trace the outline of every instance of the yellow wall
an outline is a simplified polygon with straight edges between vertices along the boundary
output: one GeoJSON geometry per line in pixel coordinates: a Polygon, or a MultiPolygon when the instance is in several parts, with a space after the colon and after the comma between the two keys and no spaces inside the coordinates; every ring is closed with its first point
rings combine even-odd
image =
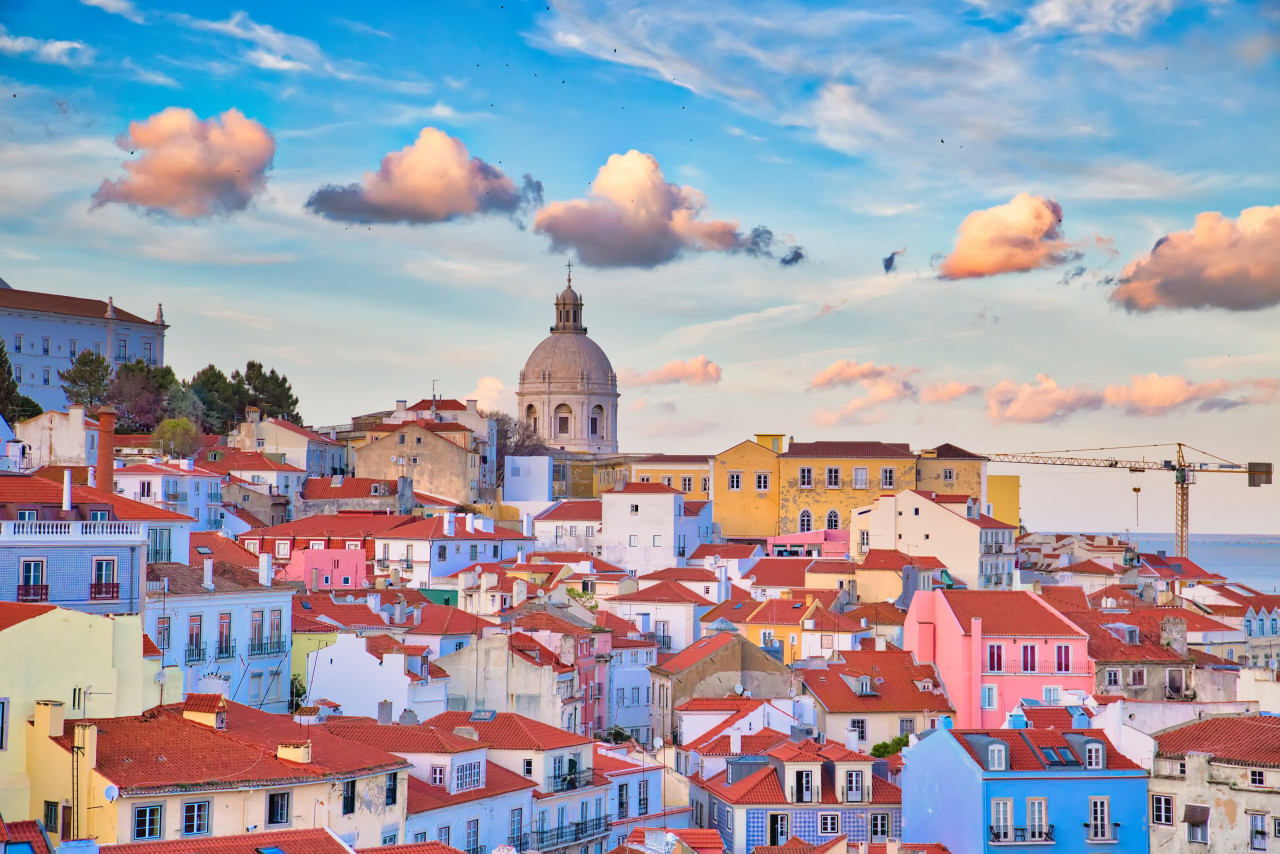
{"type": "Polygon", "coordinates": [[[707,491],[702,489],[702,480],[711,476],[711,465],[673,464],[655,463],[651,464],[633,464],[631,479],[636,482],[645,482],[662,483],[664,477],[669,478],[671,487],[682,491],[682,478],[691,476],[693,489],[685,493],[687,500],[707,500],[711,497],[707,491]]]}
{"type": "Polygon", "coordinates": [[[813,529],[826,528],[826,515],[834,508],[840,515],[840,529],[849,529],[852,509],[868,506],[882,493],[880,474],[882,468],[894,468],[894,492],[916,488],[916,462],[915,458],[870,459],[779,457],[780,498],[778,527],[782,534],[799,533],[799,518],[802,510],[808,509],[813,517],[813,529]],[[827,467],[840,468],[842,486],[830,489],[826,487],[827,467]],[[867,489],[854,489],[853,468],[866,468],[868,472],[867,489]],[[800,470],[803,466],[813,469],[813,487],[800,488],[800,470]]]}
{"type": "Polygon", "coordinates": [[[950,459],[927,458],[928,451],[922,451],[918,464],[918,472],[914,488],[924,491],[929,491],[944,495],[963,494],[981,500],[983,495],[982,484],[985,462],[980,460],[950,459]],[[943,480],[943,469],[952,469],[954,480],[949,483],[943,480]]]}
{"type": "Polygon", "coordinates": [[[331,633],[293,633],[291,637],[291,676],[296,676],[302,679],[305,684],[310,685],[310,675],[307,671],[307,662],[309,654],[317,650],[335,644],[338,632],[336,630],[331,633]]]}
{"type": "Polygon", "coordinates": [[[383,434],[368,444],[353,451],[354,465],[357,477],[395,480],[400,475],[413,477],[415,490],[463,503],[475,502],[479,497],[479,454],[460,446],[453,437],[467,435],[460,433],[438,434],[409,422],[395,433],[383,434]],[[399,435],[405,435],[405,445],[398,442],[399,435]],[[406,460],[404,464],[393,462],[393,458],[406,460]]]}
{"type": "Polygon", "coordinates": [[[778,457],[775,452],[753,441],[746,441],[717,455],[714,462],[713,485],[714,500],[713,513],[714,522],[720,526],[722,535],[727,538],[762,538],[776,535],[778,531],[779,488],[778,483],[778,457]],[[756,472],[769,473],[769,490],[759,493],[755,488],[756,472]],[[730,473],[741,473],[741,489],[736,491],[729,489],[730,473]]]}
{"type": "Polygon", "coordinates": [[[1020,513],[1020,477],[1012,475],[990,475],[987,480],[987,491],[988,501],[992,506],[992,515],[998,520],[1007,524],[1018,526],[1021,524],[1020,513]]]}

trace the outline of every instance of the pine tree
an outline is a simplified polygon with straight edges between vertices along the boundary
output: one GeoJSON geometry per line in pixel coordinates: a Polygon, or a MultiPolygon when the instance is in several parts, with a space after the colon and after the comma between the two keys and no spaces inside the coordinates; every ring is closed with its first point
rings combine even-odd
{"type": "Polygon", "coordinates": [[[91,350],[85,349],[80,351],[70,368],[58,372],[62,387],[69,403],[82,405],[94,410],[106,401],[111,378],[110,366],[105,358],[91,350]]]}
{"type": "Polygon", "coordinates": [[[3,340],[0,340],[0,415],[12,428],[20,421],[42,414],[43,409],[36,401],[22,394],[3,340]]]}

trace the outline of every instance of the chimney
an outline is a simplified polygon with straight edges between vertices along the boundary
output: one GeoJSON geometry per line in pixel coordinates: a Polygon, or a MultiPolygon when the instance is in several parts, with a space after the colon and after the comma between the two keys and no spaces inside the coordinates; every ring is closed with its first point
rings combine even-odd
{"type": "Polygon", "coordinates": [[[1188,655],[1186,624],[1185,619],[1171,616],[1162,617],[1160,629],[1162,645],[1168,647],[1183,657],[1188,655]]]}
{"type": "Polygon", "coordinates": [[[524,513],[522,520],[522,524],[521,531],[523,535],[527,537],[533,535],[532,522],[532,514],[528,513],[524,513]]]}
{"type": "Polygon", "coordinates": [[[733,755],[741,755],[741,732],[734,730],[729,733],[730,743],[730,750],[733,755]]]}
{"type": "Polygon", "coordinates": [[[875,651],[886,651],[886,639],[881,635],[877,634],[875,637],[875,651]]]}
{"type": "Polygon", "coordinates": [[[473,413],[477,413],[478,401],[474,399],[469,399],[465,401],[466,407],[468,412],[473,413]]]}
{"type": "Polygon", "coordinates": [[[406,413],[407,409],[407,400],[396,400],[395,403],[395,412],[398,414],[402,414],[406,413]]]}
{"type": "Polygon", "coordinates": [[[421,623],[423,611],[423,607],[419,606],[418,608],[414,609],[413,616],[413,621],[415,625],[420,625],[421,623]]]}
{"type": "Polygon", "coordinates": [[[61,737],[64,733],[65,707],[63,701],[51,700],[38,700],[35,704],[35,711],[34,722],[35,732],[53,738],[61,737]]]}
{"type": "Polygon", "coordinates": [[[282,741],[277,744],[276,757],[280,760],[309,765],[312,761],[312,744],[310,740],[302,741],[282,741]]]}
{"type": "Polygon", "coordinates": [[[271,554],[263,552],[258,557],[258,582],[260,586],[267,587],[271,587],[274,574],[271,554]]]}
{"type": "Polygon", "coordinates": [[[69,513],[72,508],[72,472],[70,467],[64,468],[62,499],[62,504],[61,508],[64,513],[69,513]]]}
{"type": "Polygon", "coordinates": [[[449,537],[453,537],[455,534],[455,512],[449,511],[444,514],[444,521],[443,525],[444,531],[444,536],[449,537]]]}
{"type": "Polygon", "coordinates": [[[899,841],[895,839],[890,839],[885,844],[885,854],[899,854],[900,847],[899,845],[899,841]]]}
{"type": "Polygon", "coordinates": [[[400,624],[404,622],[406,617],[406,603],[402,595],[395,604],[394,609],[394,621],[396,624],[400,624]]]}
{"type": "Polygon", "coordinates": [[[522,546],[518,549],[517,562],[519,564],[524,564],[526,561],[526,556],[522,546]]]}
{"type": "Polygon", "coordinates": [[[475,517],[473,513],[466,513],[464,519],[464,525],[466,533],[474,533],[475,517]]]}
{"type": "Polygon", "coordinates": [[[192,471],[194,467],[192,458],[184,458],[180,460],[180,468],[185,471],[192,471]]]}
{"type": "Polygon", "coordinates": [[[457,736],[475,741],[479,741],[479,734],[477,728],[466,726],[458,726],[453,729],[453,734],[457,736]]]}
{"type": "Polygon", "coordinates": [[[211,558],[205,558],[203,561],[203,577],[202,586],[209,591],[214,591],[214,586],[213,576],[214,560],[211,558]]]}
{"type": "Polygon", "coordinates": [[[101,489],[108,492],[114,492],[113,470],[114,464],[115,431],[117,414],[113,406],[107,404],[100,407],[97,417],[99,426],[95,477],[101,489]]]}
{"type": "Polygon", "coordinates": [[[393,705],[391,701],[387,700],[380,700],[377,705],[377,720],[380,725],[391,725],[393,718],[393,705]]]}
{"type": "Polygon", "coordinates": [[[381,592],[369,592],[366,596],[366,603],[370,610],[375,613],[379,613],[381,608],[381,592]]]}

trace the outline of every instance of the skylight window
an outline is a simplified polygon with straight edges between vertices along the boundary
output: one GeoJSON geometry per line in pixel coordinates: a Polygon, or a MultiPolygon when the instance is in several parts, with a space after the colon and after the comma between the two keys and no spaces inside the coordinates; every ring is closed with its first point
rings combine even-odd
{"type": "Polygon", "coordinates": [[[212,549],[206,546],[197,546],[196,549],[197,553],[203,555],[207,555],[212,554],[212,549]]]}

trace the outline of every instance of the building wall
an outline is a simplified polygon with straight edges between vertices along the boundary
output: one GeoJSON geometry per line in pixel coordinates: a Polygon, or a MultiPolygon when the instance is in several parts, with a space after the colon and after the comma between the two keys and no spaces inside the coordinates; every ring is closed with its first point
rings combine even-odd
{"type": "Polygon", "coordinates": [[[499,712],[513,712],[559,728],[563,724],[562,707],[563,691],[573,693],[577,688],[576,670],[561,679],[550,666],[537,666],[520,657],[508,653],[507,636],[494,633],[463,649],[436,658],[434,662],[451,675],[449,705],[450,710],[490,709],[499,712]]]}
{"type": "MultiPolygon", "coordinates": [[[[986,472],[987,464],[985,460],[943,459],[927,456],[928,451],[922,451],[917,463],[915,484],[913,488],[948,495],[967,495],[977,499],[984,511],[990,497],[989,477],[986,472]],[[950,481],[945,479],[945,469],[950,469],[953,477],[950,481]]],[[[1017,519],[1009,524],[1018,525],[1017,519]]]]}
{"type": "Polygon", "coordinates": [[[706,613],[707,607],[683,603],[646,603],[628,602],[607,602],[602,606],[624,619],[634,622],[642,633],[667,634],[670,638],[670,649],[660,648],[660,652],[677,651],[682,650],[701,637],[701,626],[698,612],[706,613]],[[658,623],[665,623],[666,631],[660,630],[658,623]]]}
{"type": "Polygon", "coordinates": [[[164,474],[140,474],[122,473],[118,470],[113,473],[114,491],[129,499],[195,518],[193,529],[200,531],[221,529],[222,514],[222,477],[217,475],[203,476],[177,471],[164,474]],[[148,484],[148,496],[141,495],[143,482],[148,484]]]}
{"type": "Polygon", "coordinates": [[[1251,850],[1250,843],[1250,813],[1265,813],[1264,827],[1269,837],[1273,832],[1273,818],[1280,815],[1280,772],[1273,768],[1263,768],[1265,786],[1260,788],[1249,785],[1249,768],[1216,762],[1206,753],[1190,753],[1185,757],[1186,773],[1181,775],[1175,761],[1158,759],[1148,785],[1150,793],[1173,796],[1173,825],[1150,825],[1150,851],[1192,851],[1210,854],[1234,854],[1251,850]],[[1187,804],[1210,806],[1208,845],[1188,844],[1188,827],[1182,820],[1187,804]]]}
{"type": "Polygon", "coordinates": [[[417,490],[456,501],[460,504],[470,503],[480,499],[480,474],[478,454],[416,424],[406,424],[396,432],[387,434],[354,451],[355,475],[362,478],[395,479],[401,476],[411,477],[417,490]]]}
{"type": "Polygon", "coordinates": [[[648,667],[656,662],[655,649],[651,647],[638,649],[631,648],[613,650],[613,662],[607,669],[607,695],[609,699],[606,728],[616,726],[628,731],[634,731],[640,743],[647,745],[653,740],[650,731],[650,710],[652,706],[652,675],[648,667]],[[619,692],[623,695],[620,701],[619,692]],[[633,654],[636,660],[632,662],[633,654]]]}
{"type": "Polygon", "coordinates": [[[993,517],[1007,524],[1021,526],[1020,485],[1020,477],[1015,475],[987,475],[987,502],[991,504],[993,517]]]}
{"type": "Polygon", "coordinates": [[[420,721],[447,711],[448,679],[430,679],[424,682],[406,675],[406,655],[387,652],[380,660],[367,652],[365,638],[356,634],[339,634],[335,643],[312,653],[308,660],[309,696],[312,700],[328,699],[340,704],[345,715],[378,717],[379,701],[391,701],[394,719],[407,709],[415,713],[420,721]]]}
{"type": "MultiPolygon", "coordinates": [[[[21,523],[3,522],[0,528],[0,601],[16,602],[24,559],[43,559],[45,563],[44,582],[48,587],[48,602],[89,613],[106,614],[136,614],[141,610],[140,592],[143,567],[147,557],[147,522],[70,522],[71,533],[67,535],[29,536],[19,533],[21,523]],[[119,586],[119,599],[91,599],[95,559],[114,559],[116,563],[116,579],[119,586]],[[98,524],[120,533],[99,535],[91,533],[98,524]]],[[[187,553],[184,545],[182,553],[185,558],[187,553]]]]}
{"type": "Polygon", "coordinates": [[[479,822],[478,844],[484,846],[491,852],[496,846],[508,844],[511,813],[513,809],[521,809],[522,825],[527,823],[533,811],[533,801],[530,789],[482,797],[463,803],[408,815],[403,842],[439,840],[441,827],[448,827],[450,844],[459,849],[465,849],[467,822],[474,820],[479,822]]]}
{"type": "MultiPolygon", "coordinates": [[[[639,576],[670,566],[683,565],[684,559],[677,556],[677,523],[683,521],[683,497],[675,494],[639,494],[620,492],[605,492],[601,498],[602,518],[596,538],[603,551],[603,560],[620,565],[639,576]]],[[[686,554],[696,547],[695,543],[687,548],[686,554]]]]}
{"type": "Polygon", "coordinates": [[[687,500],[709,500],[711,495],[711,481],[713,465],[710,461],[703,464],[673,463],[656,462],[652,463],[632,463],[630,481],[661,483],[683,491],[687,500]],[[684,486],[684,478],[690,478],[690,489],[686,490],[684,486]]]}
{"type": "MultiPolygon", "coordinates": [[[[304,685],[310,685],[309,656],[317,650],[322,649],[335,643],[339,634],[336,627],[333,632],[302,632],[293,634],[290,652],[290,679],[296,678],[301,679],[304,685]]],[[[322,699],[320,695],[312,694],[313,699],[322,699]]]]}
{"type": "Polygon", "coordinates": [[[815,702],[817,725],[826,735],[828,741],[867,753],[874,745],[892,740],[900,735],[900,723],[904,718],[914,722],[914,732],[922,733],[930,729],[931,720],[950,716],[945,714],[904,711],[842,713],[828,713],[820,703],[815,702]],[[848,739],[850,723],[854,718],[865,721],[867,738],[861,741],[848,739]]]}
{"type": "Polygon", "coordinates": [[[914,458],[895,458],[891,459],[807,458],[780,456],[778,460],[780,489],[778,533],[790,534],[799,532],[799,518],[802,510],[808,509],[812,516],[814,529],[826,527],[826,518],[829,510],[836,510],[840,517],[840,528],[849,528],[852,512],[871,504],[884,492],[916,488],[916,462],[914,458]],[[829,466],[840,470],[840,487],[826,488],[826,474],[829,466]],[[855,490],[854,468],[867,468],[868,480],[865,488],[855,490]],[[881,488],[881,469],[894,469],[894,486],[891,490],[881,488]],[[813,487],[800,487],[800,468],[812,468],[813,487]]]}
{"type": "MultiPolygon", "coordinates": [[[[28,459],[32,466],[59,465],[73,466],[96,465],[98,432],[97,424],[87,424],[84,406],[72,405],[64,412],[50,411],[12,426],[17,439],[31,448],[28,459]]],[[[60,385],[55,381],[55,392],[58,397],[63,397],[60,385]]],[[[29,389],[23,388],[20,393],[36,398],[29,389]]],[[[6,336],[6,343],[12,345],[12,336],[6,336]]],[[[52,405],[42,403],[48,410],[52,405]]],[[[11,351],[10,358],[13,362],[15,358],[11,351]]],[[[62,404],[52,404],[54,409],[62,404]]]]}
{"type": "Polygon", "coordinates": [[[287,565],[276,573],[276,579],[303,583],[309,591],[336,589],[346,589],[363,590],[368,579],[368,563],[364,549],[328,548],[317,549],[307,548],[291,552],[291,557],[287,565]]]}
{"type": "Polygon", "coordinates": [[[793,678],[790,669],[746,640],[742,639],[729,644],[677,674],[668,674],[656,668],[652,671],[655,702],[652,709],[651,730],[670,743],[675,723],[674,709],[687,700],[696,697],[723,697],[733,693],[739,684],[755,698],[764,699],[793,696],[793,678]],[[660,687],[665,687],[670,699],[669,707],[657,703],[660,687]]]}
{"type": "Polygon", "coordinates": [[[746,441],[716,455],[713,468],[713,518],[725,538],[765,538],[779,534],[779,514],[778,453],[753,441],[746,441]],[[755,488],[755,473],[764,473],[769,475],[769,490],[758,492],[755,488]],[[730,476],[733,472],[741,475],[740,490],[730,490],[730,476]]]}

